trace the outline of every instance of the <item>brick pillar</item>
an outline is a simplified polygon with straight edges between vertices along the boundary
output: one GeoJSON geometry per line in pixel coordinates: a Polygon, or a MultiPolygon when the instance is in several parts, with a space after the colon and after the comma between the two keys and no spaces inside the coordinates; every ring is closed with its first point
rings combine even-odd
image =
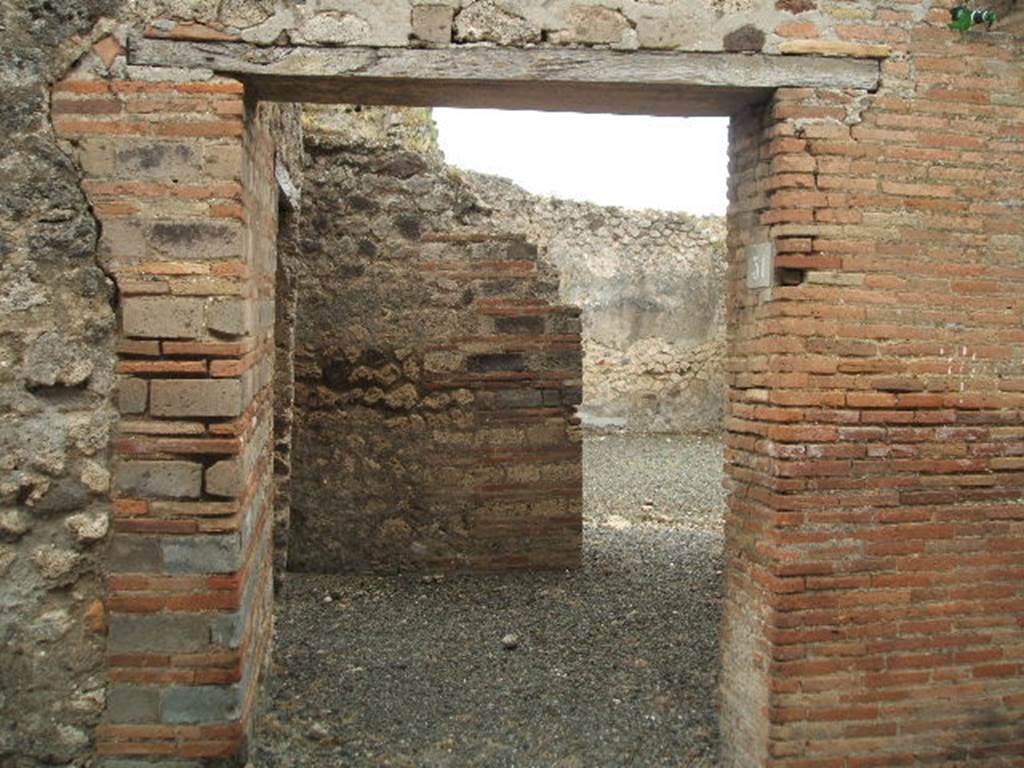
{"type": "Polygon", "coordinates": [[[272,142],[254,106],[245,107],[241,84],[222,79],[181,83],[82,79],[56,85],[53,106],[55,130],[73,144],[85,174],[84,189],[101,224],[100,259],[119,289],[121,334],[117,372],[121,419],[115,441],[113,537],[110,550],[108,659],[111,684],[105,721],[97,730],[97,754],[119,766],[118,758],[143,756],[182,759],[244,758],[254,695],[269,637],[271,588],[269,539],[273,288],[277,204],[272,142]]]}
{"type": "Polygon", "coordinates": [[[748,288],[748,250],[772,242],[769,227],[760,221],[768,200],[765,178],[772,172],[768,158],[775,149],[765,131],[766,114],[758,108],[735,115],[730,124],[730,158],[728,228],[727,314],[728,352],[726,367],[729,396],[725,426],[725,462],[730,495],[726,523],[726,593],[721,634],[722,662],[721,674],[722,700],[723,766],[764,765],[767,737],[765,717],[770,695],[770,652],[766,631],[771,619],[771,602],[763,586],[767,565],[757,542],[773,512],[761,489],[771,485],[764,442],[748,427],[758,408],[771,408],[766,379],[767,360],[778,341],[765,337],[758,320],[766,297],[764,291],[748,288]]]}
{"type": "Polygon", "coordinates": [[[908,765],[1017,765],[1024,750],[1024,591],[1020,555],[1024,548],[1021,457],[1024,432],[1020,254],[1024,225],[1019,209],[1020,144],[1003,138],[1019,134],[1021,96],[1013,78],[981,78],[981,74],[1006,69],[1010,53],[992,42],[966,44],[941,27],[917,32],[918,81],[902,81],[908,70],[900,61],[885,65],[888,88],[879,94],[807,89],[780,90],[771,104],[736,117],[732,132],[730,405],[726,457],[732,490],[727,525],[728,581],[723,634],[723,765],[786,768],[860,768],[908,765]],[[747,285],[748,246],[763,240],[775,244],[777,273],[767,289],[747,285]],[[961,74],[967,65],[977,77],[968,85],[961,74]]]}

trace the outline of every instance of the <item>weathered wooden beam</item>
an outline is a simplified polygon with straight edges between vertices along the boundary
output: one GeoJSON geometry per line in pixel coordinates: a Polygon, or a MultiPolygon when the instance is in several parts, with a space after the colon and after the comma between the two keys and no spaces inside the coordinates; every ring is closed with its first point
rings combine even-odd
{"type": "Polygon", "coordinates": [[[694,53],[533,48],[455,47],[443,49],[262,47],[242,43],[173,41],[138,37],[130,42],[129,60],[132,64],[203,68],[242,79],[264,99],[288,101],[336,101],[406,105],[467,106],[633,112],[657,114],[729,114],[744,105],[764,99],[774,88],[791,86],[875,90],[879,82],[878,61],[816,56],[777,56],[758,54],[694,53]]]}

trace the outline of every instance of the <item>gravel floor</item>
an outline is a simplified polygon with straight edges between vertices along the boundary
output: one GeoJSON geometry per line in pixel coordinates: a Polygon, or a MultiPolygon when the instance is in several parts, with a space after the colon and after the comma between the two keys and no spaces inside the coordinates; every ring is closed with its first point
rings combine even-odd
{"type": "Polygon", "coordinates": [[[715,765],[717,656],[722,560],[721,444],[714,439],[694,437],[594,435],[585,440],[585,566],[577,572],[450,577],[290,575],[277,606],[277,635],[272,678],[264,700],[253,764],[259,768],[317,768],[321,766],[439,766],[534,767],[667,766],[689,768],[715,765]]]}

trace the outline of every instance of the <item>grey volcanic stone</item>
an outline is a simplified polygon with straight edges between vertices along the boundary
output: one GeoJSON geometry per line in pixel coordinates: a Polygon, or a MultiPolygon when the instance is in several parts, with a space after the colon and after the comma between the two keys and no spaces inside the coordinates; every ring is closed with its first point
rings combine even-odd
{"type": "Polygon", "coordinates": [[[213,417],[222,416],[229,417],[238,416],[244,408],[242,383],[239,379],[169,380],[153,380],[150,384],[150,410],[153,416],[186,417],[213,417]]]}
{"type": "Polygon", "coordinates": [[[158,722],[159,718],[160,697],[158,688],[150,686],[117,684],[111,687],[107,697],[106,717],[112,722],[117,723],[151,723],[158,722]]]}
{"type": "Polygon", "coordinates": [[[109,621],[108,647],[111,652],[184,653],[202,650],[208,646],[210,635],[208,618],[201,615],[191,615],[111,614],[109,621]]]}
{"type": "Polygon", "coordinates": [[[88,504],[90,496],[88,489],[79,479],[68,477],[53,483],[42,499],[31,508],[36,515],[48,515],[71,512],[80,509],[88,504]]]}
{"type": "Polygon", "coordinates": [[[123,327],[125,335],[149,338],[175,338],[192,339],[198,337],[205,327],[205,299],[174,297],[128,297],[123,302],[123,327]]]}
{"type": "Polygon", "coordinates": [[[119,491],[124,495],[148,498],[195,498],[200,495],[202,483],[203,465],[195,462],[162,460],[151,461],[132,460],[120,461],[116,464],[114,479],[119,491]]]}
{"type": "Polygon", "coordinates": [[[167,570],[176,573],[231,573],[240,566],[241,548],[240,540],[237,534],[223,535],[193,535],[177,539],[168,538],[162,544],[163,559],[167,570]]]}
{"type": "Polygon", "coordinates": [[[241,710],[240,691],[239,686],[171,686],[163,692],[161,704],[161,722],[177,724],[230,721],[238,718],[241,710]]]}

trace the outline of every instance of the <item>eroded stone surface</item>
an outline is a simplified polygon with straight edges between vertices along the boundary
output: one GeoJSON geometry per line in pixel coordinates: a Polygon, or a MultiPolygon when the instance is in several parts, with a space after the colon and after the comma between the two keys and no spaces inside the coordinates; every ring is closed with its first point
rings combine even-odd
{"type": "MultiPolygon", "coordinates": [[[[776,26],[796,13],[808,15],[817,11],[817,5],[809,0],[720,0],[698,3],[573,1],[567,0],[539,3],[522,0],[451,0],[447,2],[424,2],[420,0],[389,0],[380,3],[363,0],[331,0],[324,2],[286,3],[197,0],[147,0],[138,11],[142,17],[159,20],[151,26],[158,34],[185,39],[204,35],[211,39],[233,38],[261,44],[292,44],[402,46],[411,40],[441,45],[450,41],[506,45],[543,44],[580,46],[595,45],[622,48],[687,48],[695,50],[723,50],[723,37],[738,27],[749,23],[771,37],[776,26]]],[[[767,48],[773,50],[777,38],[770,37],[767,48]]]]}
{"type": "Polygon", "coordinates": [[[541,29],[523,17],[510,12],[492,0],[477,0],[460,12],[455,19],[455,29],[456,39],[461,42],[487,42],[514,46],[538,42],[541,38],[541,29]]]}
{"type": "MultiPolygon", "coordinates": [[[[122,4],[111,0],[69,0],[59,3],[6,3],[2,5],[3,51],[0,57],[0,166],[3,190],[0,196],[0,660],[0,764],[83,766],[90,762],[91,729],[101,713],[86,693],[103,698],[101,637],[80,621],[86,602],[99,594],[104,566],[102,547],[95,544],[82,552],[68,521],[103,518],[108,435],[111,423],[114,315],[111,284],[94,260],[97,228],[80,188],[78,169],[54,138],[49,126],[50,86],[72,62],[104,37],[102,30],[91,32],[102,14],[115,15],[122,4]]],[[[116,45],[109,42],[87,56],[116,61],[116,45]]]]}

